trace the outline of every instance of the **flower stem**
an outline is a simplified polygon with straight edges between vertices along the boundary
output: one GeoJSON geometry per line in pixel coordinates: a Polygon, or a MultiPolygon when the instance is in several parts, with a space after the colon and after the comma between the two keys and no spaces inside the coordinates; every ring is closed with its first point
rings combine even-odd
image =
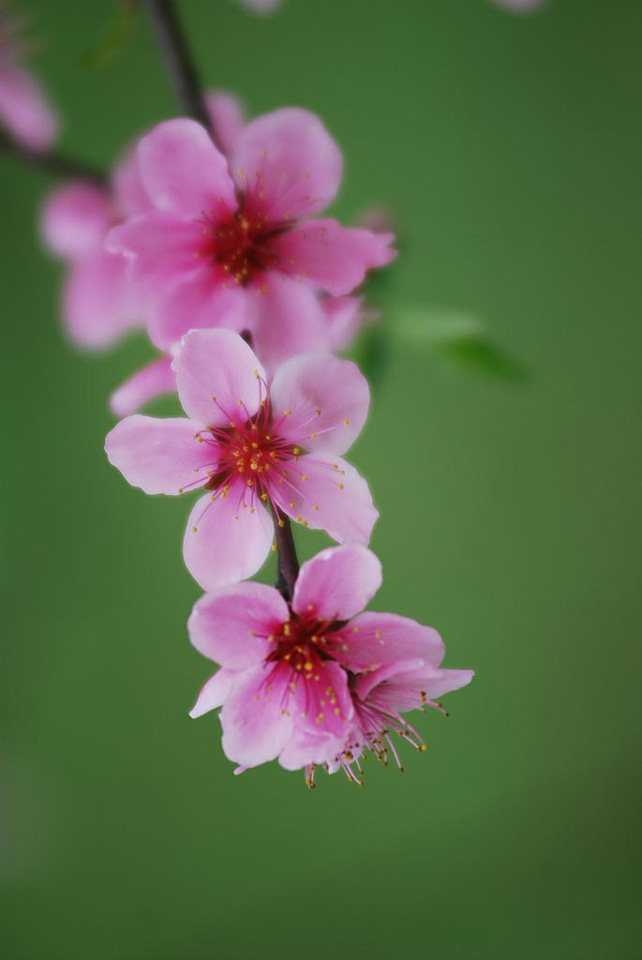
{"type": "Polygon", "coordinates": [[[101,185],[106,185],[107,181],[106,175],[96,168],[55,151],[37,151],[30,149],[3,133],[0,133],[0,152],[7,154],[29,165],[62,178],[75,179],[80,179],[101,185]]]}
{"type": "Polygon", "coordinates": [[[183,111],[208,129],[216,146],[220,148],[218,144],[208,115],[197,68],[190,53],[180,21],[177,14],[174,0],[142,0],[146,8],[173,87],[178,101],[183,111]]]}
{"type": "Polygon", "coordinates": [[[293,535],[289,518],[273,505],[272,509],[275,521],[275,530],[278,555],[278,566],[275,586],[287,601],[291,600],[295,584],[299,571],[299,565],[293,535]]]}

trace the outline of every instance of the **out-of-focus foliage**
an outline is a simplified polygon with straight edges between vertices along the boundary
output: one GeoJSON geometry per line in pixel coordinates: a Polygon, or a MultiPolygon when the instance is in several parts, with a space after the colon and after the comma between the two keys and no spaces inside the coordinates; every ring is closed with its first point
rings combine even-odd
{"type": "Polygon", "coordinates": [[[127,45],[133,36],[139,15],[140,4],[135,0],[119,0],[113,17],[102,33],[81,56],[79,65],[84,71],[89,72],[107,67],[122,55],[127,45]]]}

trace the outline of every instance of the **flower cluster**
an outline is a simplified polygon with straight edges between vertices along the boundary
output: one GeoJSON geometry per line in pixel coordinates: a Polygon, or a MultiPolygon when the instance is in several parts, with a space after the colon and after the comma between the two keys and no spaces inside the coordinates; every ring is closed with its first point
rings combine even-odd
{"type": "Polygon", "coordinates": [[[370,402],[368,383],[355,364],[334,354],[337,315],[359,301],[352,295],[370,268],[386,265],[393,257],[391,233],[344,227],[334,220],[314,218],[336,195],[342,172],[341,151],[316,116],[290,107],[239,125],[228,159],[215,145],[208,131],[190,119],[167,120],[141,139],[137,149],[138,175],[148,204],[108,232],[107,249],[127,261],[129,278],[143,308],[151,341],[167,356],[185,418],[159,419],[134,413],[119,422],[106,439],[107,456],[130,483],[150,494],[180,495],[200,491],[188,520],[183,545],[185,565],[207,594],[198,602],[188,624],[192,644],[222,667],[204,687],[191,714],[196,717],[222,705],[223,750],[241,771],[275,758],[287,769],[304,768],[310,785],[318,764],[361,782],[360,758],[367,750],[386,763],[391,756],[401,769],[393,733],[422,750],[424,741],[402,716],[402,711],[439,706],[436,698],[471,681],[472,672],[441,669],[444,647],[435,631],[400,616],[361,612],[381,584],[381,564],[367,547],[377,515],[367,483],[344,457],[365,423],[370,402]],[[302,567],[291,592],[245,581],[261,568],[272,549],[275,532],[289,523],[324,531],[342,546],[327,549],[302,567]]]}
{"type": "MultiPolygon", "coordinates": [[[[342,152],[318,116],[291,106],[248,120],[235,96],[210,92],[188,115],[160,123],[127,148],[107,183],[76,179],[56,188],[43,205],[40,230],[47,249],[68,264],[61,307],[68,335],[87,350],[108,347],[134,327],[145,331],[158,356],[134,374],[111,397],[112,411],[122,418],[106,437],[106,455],[128,482],[149,494],[194,496],[183,542],[184,564],[205,593],[195,605],[187,626],[192,645],[220,668],[204,686],[190,715],[197,717],[220,707],[224,751],[241,771],[275,759],[287,770],[303,769],[311,787],[318,766],[362,783],[361,759],[368,753],[402,768],[395,738],[425,750],[423,736],[403,717],[408,710],[443,709],[438,698],[470,682],[472,671],[441,668],[445,647],[435,630],[399,615],[364,611],[381,584],[381,563],[367,547],[378,516],[367,481],[345,457],[367,421],[370,386],[356,364],[340,355],[368,316],[360,289],[370,270],[386,267],[395,257],[393,232],[381,223],[348,227],[322,214],[337,195],[343,172],[342,152]],[[323,531],[337,543],[298,568],[291,525],[323,531]],[[151,399],[175,392],[186,416],[161,419],[139,413],[151,399]],[[277,587],[251,582],[273,551],[277,553],[277,587]]],[[[47,148],[55,131],[33,82],[20,72],[7,24],[0,20],[0,119],[32,150],[47,148]]],[[[276,2],[246,0],[248,6],[266,11],[276,2]]]]}

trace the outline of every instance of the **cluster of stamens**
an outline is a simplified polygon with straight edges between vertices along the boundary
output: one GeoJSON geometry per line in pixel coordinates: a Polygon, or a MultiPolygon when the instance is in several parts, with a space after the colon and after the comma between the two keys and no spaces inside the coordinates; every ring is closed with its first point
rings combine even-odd
{"type": "Polygon", "coordinates": [[[241,209],[232,213],[224,207],[213,214],[203,214],[201,220],[205,242],[198,255],[218,264],[239,285],[246,285],[256,275],[278,267],[278,258],[272,246],[273,239],[289,228],[286,223],[276,223],[267,216],[250,194],[241,197],[241,209]]]}
{"type": "MultiPolygon", "coordinates": [[[[350,782],[363,786],[365,781],[362,761],[367,760],[369,752],[386,768],[392,758],[400,773],[405,772],[392,736],[396,735],[420,752],[424,752],[429,748],[414,727],[410,724],[396,711],[388,707],[382,708],[367,700],[363,702],[354,694],[353,699],[358,720],[359,732],[335,760],[350,782]]],[[[441,705],[428,700],[425,691],[420,691],[421,709],[425,713],[425,706],[437,708],[444,716],[448,715],[441,705]]],[[[306,784],[310,789],[314,789],[316,765],[311,763],[305,770],[306,784]]],[[[350,675],[351,687],[355,678],[350,675]]]]}

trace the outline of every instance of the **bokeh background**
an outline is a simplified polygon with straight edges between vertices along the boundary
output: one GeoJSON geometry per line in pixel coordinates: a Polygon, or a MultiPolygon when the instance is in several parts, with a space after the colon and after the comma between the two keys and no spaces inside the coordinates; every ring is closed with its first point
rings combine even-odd
{"type": "MultiPolygon", "coordinates": [[[[353,459],[369,479],[382,514],[373,541],[387,575],[375,605],[436,625],[448,643],[447,666],[476,668],[474,685],[449,698],[450,719],[432,714],[418,720],[431,748],[424,756],[407,751],[404,776],[370,763],[364,789],[320,773],[316,791],[273,765],[236,777],[221,751],[216,717],[191,721],[186,714],[210,668],[188,645],[184,622],[199,591],[182,566],[180,545],[188,504],[143,496],[108,466],[101,446],[112,421],[105,404],[109,391],[150,353],[142,337],[105,356],[84,357],[64,341],[56,304],[63,269],[43,256],[37,241],[36,210],[52,179],[0,156],[0,235],[4,347],[3,510],[5,527],[0,782],[1,939],[6,960],[174,960],[185,957],[443,956],[520,960],[638,956],[639,860],[639,467],[640,276],[642,63],[642,5],[635,0],[552,0],[533,16],[514,16],[483,0],[292,0],[271,18],[254,18],[231,1],[184,0],[179,5],[207,85],[237,90],[253,113],[293,103],[319,111],[345,150],[347,174],[336,212],[348,220],[376,202],[392,210],[404,239],[404,255],[390,281],[379,376],[370,421],[353,459]],[[495,342],[528,371],[524,380],[493,376],[400,337],[393,327],[408,306],[458,310],[484,319],[495,342]]],[[[30,0],[40,70],[65,113],[64,148],[107,168],[127,139],[177,110],[144,20],[118,60],[86,74],[78,64],[115,15],[112,0],[30,0]]],[[[298,538],[305,557],[328,541],[312,534],[298,538]]]]}

